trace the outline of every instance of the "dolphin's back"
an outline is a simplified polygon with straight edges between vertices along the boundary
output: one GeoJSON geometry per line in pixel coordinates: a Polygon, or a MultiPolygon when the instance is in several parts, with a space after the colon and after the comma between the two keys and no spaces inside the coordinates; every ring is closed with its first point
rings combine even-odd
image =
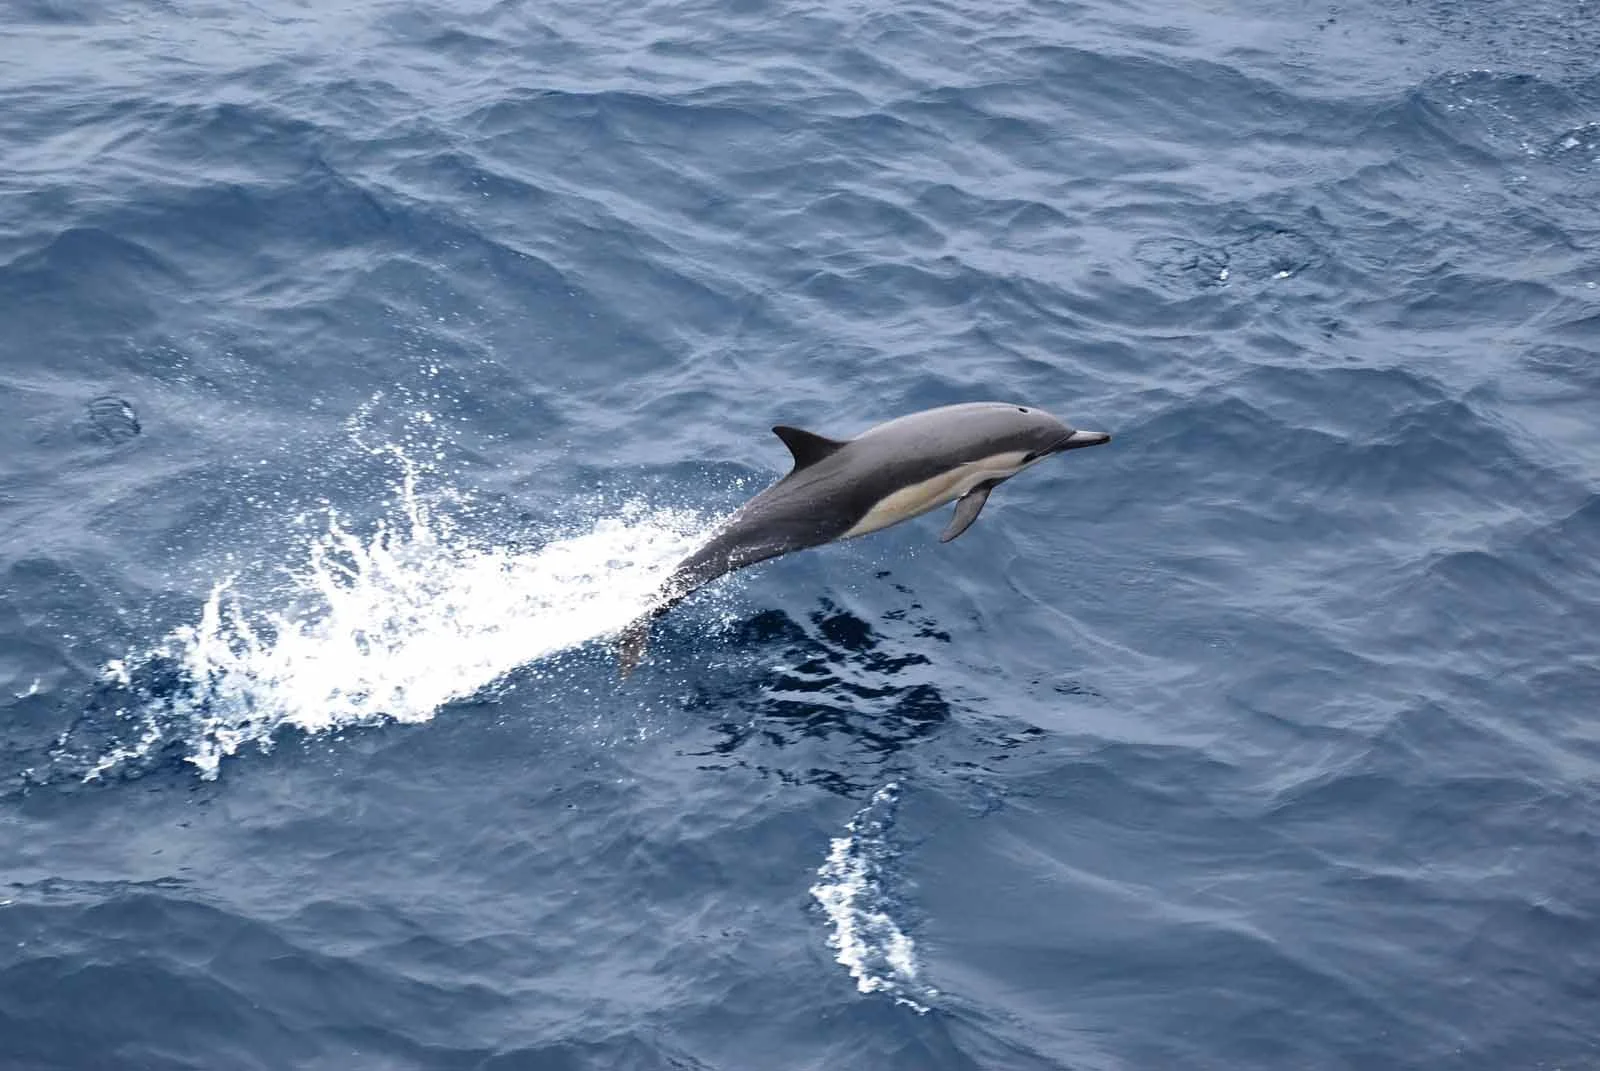
{"type": "MultiPolygon", "coordinates": [[[[861,490],[824,472],[820,477],[810,470],[796,470],[755,497],[729,518],[703,546],[680,563],[667,583],[674,601],[721,576],[770,558],[830,542],[845,533],[876,501],[861,490]]],[[[819,464],[831,470],[841,466],[831,458],[819,464]]]]}

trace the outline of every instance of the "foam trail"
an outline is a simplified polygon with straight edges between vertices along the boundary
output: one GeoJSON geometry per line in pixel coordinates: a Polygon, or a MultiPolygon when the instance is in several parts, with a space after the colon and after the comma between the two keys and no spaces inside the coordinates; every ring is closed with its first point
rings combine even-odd
{"type": "Polygon", "coordinates": [[[434,514],[418,494],[416,470],[399,450],[391,450],[404,469],[400,522],[359,538],[331,514],[325,531],[311,539],[305,565],[261,608],[234,591],[231,578],[216,583],[195,624],[178,628],[154,648],[107,665],[108,679],[129,686],[152,664],[174,669],[181,685],[140,711],[120,712],[138,723],[138,739],[103,752],[84,778],[93,779],[177,741],[204,778],[215,778],[221,761],[251,742],[265,748],[284,726],[317,733],[381,721],[424,722],[444,704],[475,694],[512,670],[617,631],[645,608],[649,596],[706,526],[692,513],[631,508],[582,532],[532,550],[473,545],[444,517],[434,514]]]}
{"type": "Polygon", "coordinates": [[[892,782],[879,789],[848,823],[845,836],[832,839],[828,859],[817,871],[818,880],[809,890],[828,918],[832,931],[827,941],[839,963],[848,969],[862,993],[883,992],[922,1015],[930,1009],[923,1001],[937,996],[937,991],[920,982],[914,942],[891,914],[893,865],[899,851],[891,836],[899,794],[899,785],[892,782]]]}

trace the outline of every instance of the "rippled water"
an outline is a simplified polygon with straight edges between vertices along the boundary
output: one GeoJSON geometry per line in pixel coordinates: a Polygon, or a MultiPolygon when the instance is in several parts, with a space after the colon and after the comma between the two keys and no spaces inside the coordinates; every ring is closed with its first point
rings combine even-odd
{"type": "Polygon", "coordinates": [[[0,1065],[6,1068],[1585,1068],[1600,1060],[1600,10],[1587,0],[1505,5],[786,4],[270,3],[14,0],[0,25],[0,1065]],[[939,546],[940,517],[777,561],[717,585],[662,619],[646,667],[620,683],[608,640],[686,547],[787,467],[775,422],[843,436],[924,406],[990,398],[1028,402],[1117,437],[1011,480],[960,540],[939,546]]]}

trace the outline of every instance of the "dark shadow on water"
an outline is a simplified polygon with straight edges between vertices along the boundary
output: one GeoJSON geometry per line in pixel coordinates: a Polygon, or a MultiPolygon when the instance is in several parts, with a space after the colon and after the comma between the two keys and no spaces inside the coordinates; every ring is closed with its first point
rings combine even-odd
{"type": "Polygon", "coordinates": [[[900,766],[903,750],[938,733],[951,719],[955,710],[934,679],[936,669],[929,657],[830,601],[825,600],[802,622],[779,610],[763,611],[732,626],[723,641],[731,651],[755,655],[765,668],[698,684],[685,705],[690,711],[713,712],[719,719],[709,727],[713,737],[703,749],[691,752],[725,764],[749,766],[788,782],[816,785],[852,798],[874,790],[900,766]]]}

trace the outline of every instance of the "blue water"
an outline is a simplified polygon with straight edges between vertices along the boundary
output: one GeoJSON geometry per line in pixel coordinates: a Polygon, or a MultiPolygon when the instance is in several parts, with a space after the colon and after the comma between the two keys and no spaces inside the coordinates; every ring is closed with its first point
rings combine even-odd
{"type": "Polygon", "coordinates": [[[1567,1069],[1600,1067],[1600,10],[1591,0],[1239,3],[729,3],[9,0],[0,37],[0,1068],[407,1069],[1567,1069]],[[921,407],[994,398],[1040,406],[1116,442],[1048,461],[1002,487],[969,533],[941,547],[942,515],[770,563],[711,588],[660,622],[649,664],[622,684],[606,643],[678,554],[787,467],[775,422],[842,436],[921,407]]]}

